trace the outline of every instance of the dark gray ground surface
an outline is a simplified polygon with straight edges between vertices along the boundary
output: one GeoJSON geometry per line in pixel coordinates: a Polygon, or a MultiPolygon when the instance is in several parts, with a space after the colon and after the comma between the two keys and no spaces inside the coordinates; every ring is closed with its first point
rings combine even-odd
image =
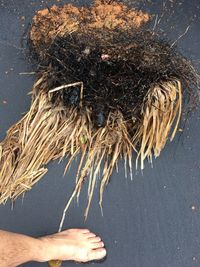
{"type": "MultiPolygon", "coordinates": [[[[119,163],[119,173],[113,173],[111,181],[104,195],[104,214],[102,218],[96,195],[88,219],[84,224],[83,213],[86,203],[84,189],[81,197],[79,207],[74,203],[71,207],[65,222],[65,227],[87,227],[99,234],[105,242],[108,253],[108,258],[101,266],[111,267],[185,267],[200,266],[200,144],[199,140],[200,132],[200,110],[196,110],[188,121],[182,134],[178,133],[173,143],[167,145],[160,157],[154,161],[153,169],[147,162],[143,174],[139,173],[135,175],[133,181],[124,177],[123,162],[119,163]],[[191,210],[193,205],[197,207],[195,211],[191,210]]],[[[0,0],[0,138],[3,139],[8,128],[20,118],[22,113],[29,109],[31,99],[27,94],[31,89],[34,80],[34,76],[19,75],[20,72],[25,72],[33,70],[23,55],[20,42],[23,34],[35,11],[45,6],[51,6],[55,1],[0,0]]],[[[73,189],[76,164],[75,163],[66,177],[62,177],[65,162],[58,165],[56,161],[48,166],[50,172],[26,194],[24,200],[18,198],[12,211],[10,203],[0,207],[0,228],[36,236],[47,234],[57,231],[62,211],[65,203],[73,189]]],[[[173,42],[183,33],[190,23],[190,28],[188,32],[178,43],[183,53],[193,59],[196,67],[200,69],[200,17],[199,0],[183,1],[171,1],[167,0],[164,5],[168,8],[159,26],[173,42]]],[[[154,14],[158,14],[158,20],[162,13],[163,1],[144,1],[140,6],[154,14]]],[[[22,265],[27,267],[48,265],[37,263],[29,263],[22,265]]],[[[73,263],[66,263],[62,266],[78,266],[73,263]]],[[[86,4],[85,0],[79,3],[86,4]]],[[[97,263],[91,266],[100,266],[97,263]]]]}

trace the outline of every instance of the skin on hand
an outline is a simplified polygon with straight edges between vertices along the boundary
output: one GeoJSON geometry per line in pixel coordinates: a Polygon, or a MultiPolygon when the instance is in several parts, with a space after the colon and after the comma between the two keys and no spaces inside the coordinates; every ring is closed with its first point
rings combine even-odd
{"type": "Polygon", "coordinates": [[[59,233],[43,237],[39,239],[42,241],[44,249],[44,261],[57,260],[72,260],[78,262],[85,262],[93,260],[98,260],[104,258],[106,255],[106,251],[104,247],[104,243],[102,242],[100,237],[96,236],[95,234],[91,232],[87,229],[70,229],[59,233]]]}

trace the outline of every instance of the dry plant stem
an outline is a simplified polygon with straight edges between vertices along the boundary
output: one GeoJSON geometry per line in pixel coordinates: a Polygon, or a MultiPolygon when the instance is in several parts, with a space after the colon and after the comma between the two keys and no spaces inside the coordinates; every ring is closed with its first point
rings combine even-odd
{"type": "Polygon", "coordinates": [[[71,203],[76,196],[78,197],[86,176],[89,178],[88,189],[88,204],[85,213],[85,218],[87,218],[94,190],[95,184],[97,180],[97,176],[101,165],[103,170],[100,187],[100,198],[99,203],[102,208],[102,202],[104,189],[108,182],[114,168],[117,164],[119,158],[121,157],[125,159],[125,166],[128,162],[131,176],[132,174],[132,157],[133,151],[137,153],[137,157],[136,164],[140,158],[141,163],[140,166],[143,170],[145,157],[151,161],[153,156],[157,157],[160,153],[166,143],[170,131],[174,123],[174,126],[171,137],[172,141],[177,130],[181,115],[182,101],[181,83],[177,80],[173,80],[168,82],[162,83],[150,88],[143,105],[142,112],[143,120],[141,124],[137,125],[135,133],[131,140],[128,131],[130,126],[123,120],[123,115],[119,112],[110,114],[108,123],[104,128],[100,128],[97,132],[87,137],[91,141],[90,145],[87,143],[81,158],[76,179],[76,186],[73,193],[68,201],[63,213],[59,228],[61,232],[66,214],[66,213],[71,203]],[[135,148],[139,146],[138,152],[135,148]]]}
{"type": "Polygon", "coordinates": [[[151,162],[153,154],[155,157],[159,156],[161,151],[164,147],[168,138],[171,129],[174,122],[174,128],[170,140],[172,141],[174,137],[177,130],[181,115],[182,107],[182,96],[181,85],[180,81],[176,80],[172,80],[172,81],[161,83],[150,89],[147,95],[143,105],[142,110],[143,121],[138,128],[138,130],[133,137],[132,142],[136,145],[140,146],[137,157],[136,166],[137,167],[139,158],[140,160],[140,168],[143,169],[144,167],[144,161],[147,157],[151,162]]]}
{"type": "Polygon", "coordinates": [[[87,136],[87,139],[91,141],[84,145],[88,147],[84,149],[79,165],[76,180],[77,182],[73,193],[67,203],[64,210],[59,228],[61,232],[66,214],[66,213],[71,203],[74,198],[79,196],[81,189],[86,177],[89,179],[88,186],[88,203],[85,212],[85,218],[87,218],[94,190],[98,175],[100,171],[100,167],[102,166],[103,171],[101,179],[100,190],[100,198],[99,203],[102,208],[102,202],[104,189],[108,182],[114,168],[115,167],[120,156],[124,156],[129,159],[129,165],[131,173],[132,171],[132,153],[135,149],[131,141],[126,128],[125,123],[123,119],[123,115],[119,112],[111,113],[108,121],[106,127],[96,130],[98,131],[90,132],[90,136],[87,136]]]}
{"type": "MultiPolygon", "coordinates": [[[[21,194],[30,189],[47,171],[46,164],[50,161],[56,159],[62,159],[67,156],[68,160],[64,173],[66,173],[74,158],[80,153],[81,155],[76,177],[76,185],[73,193],[65,207],[59,229],[61,232],[66,213],[72,201],[75,197],[79,198],[80,192],[84,182],[88,178],[88,202],[85,213],[85,218],[87,218],[95,186],[101,169],[103,170],[101,175],[99,204],[102,208],[103,192],[115,167],[117,168],[117,163],[119,158],[125,158],[125,172],[127,173],[126,167],[127,162],[132,176],[132,156],[133,152],[137,153],[137,163],[140,158],[141,170],[144,166],[144,161],[147,157],[151,162],[153,156],[158,156],[166,143],[169,133],[174,124],[171,139],[173,139],[177,129],[181,114],[182,100],[181,83],[177,80],[173,80],[155,85],[150,89],[144,100],[141,115],[142,121],[138,122],[134,120],[127,122],[120,111],[109,112],[107,123],[104,127],[98,129],[94,128],[91,122],[91,110],[86,108],[79,111],[75,108],[65,109],[62,104],[53,107],[46,93],[34,94],[36,91],[40,92],[39,87],[41,86],[42,78],[35,85],[33,92],[34,96],[30,110],[20,121],[10,128],[5,139],[0,145],[0,203],[5,203],[8,198],[15,199],[21,194]],[[129,132],[134,132],[133,137],[130,136],[129,132]]],[[[71,87],[65,85],[59,90],[71,87]]]]}
{"type": "Polygon", "coordinates": [[[49,94],[49,98],[50,100],[50,95],[54,92],[64,89],[65,89],[79,85],[81,86],[80,95],[80,107],[82,107],[83,93],[83,82],[75,82],[77,83],[73,83],[65,85],[60,86],[53,89],[49,91],[48,96],[49,94]]]}
{"type": "MultiPolygon", "coordinates": [[[[59,158],[70,151],[69,147],[65,149],[65,153],[63,153],[63,144],[68,140],[71,135],[71,131],[74,127],[73,122],[76,118],[77,114],[75,110],[64,110],[62,106],[53,109],[45,93],[42,93],[37,96],[33,102],[30,110],[20,121],[10,128],[5,139],[0,145],[1,156],[0,163],[0,203],[5,203],[8,198],[14,200],[21,194],[28,190],[47,172],[47,168],[43,167],[50,161],[59,158]]],[[[70,143],[72,147],[75,144],[70,143]]]]}

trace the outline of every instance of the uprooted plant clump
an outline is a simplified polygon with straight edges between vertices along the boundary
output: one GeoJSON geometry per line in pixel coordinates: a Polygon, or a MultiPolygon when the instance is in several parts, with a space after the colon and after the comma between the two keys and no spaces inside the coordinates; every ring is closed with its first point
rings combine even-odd
{"type": "Polygon", "coordinates": [[[121,111],[125,120],[141,121],[141,108],[149,89],[157,84],[176,79],[181,82],[183,90],[190,91],[196,79],[195,73],[189,62],[173,48],[168,43],[159,40],[156,35],[148,31],[136,30],[126,31],[112,30],[112,33],[103,29],[98,29],[88,33],[74,32],[61,37],[56,37],[50,47],[43,54],[43,58],[40,62],[40,70],[43,75],[45,72],[46,90],[51,90],[62,85],[75,84],[68,89],[56,91],[52,94],[52,102],[62,101],[65,106],[80,107],[81,87],[79,82],[83,83],[83,90],[82,103],[84,107],[91,108],[94,126],[101,127],[105,125],[110,112],[121,111]]]}
{"type": "Polygon", "coordinates": [[[67,158],[65,173],[76,156],[80,153],[80,160],[76,176],[76,185],[74,191],[65,208],[59,230],[61,230],[66,212],[73,198],[79,196],[83,184],[88,178],[88,203],[85,213],[87,218],[97,178],[101,173],[100,196],[100,205],[102,205],[103,192],[113,171],[117,167],[118,159],[124,158],[126,175],[128,165],[132,176],[132,153],[136,154],[136,167],[144,168],[144,162],[146,158],[151,162],[153,156],[158,157],[168,139],[172,140],[176,134],[182,113],[183,99],[188,98],[198,99],[197,92],[199,77],[191,63],[178,52],[176,48],[149,30],[143,28],[150,18],[148,14],[134,9],[130,9],[122,3],[111,1],[111,3],[97,1],[90,7],[79,8],[71,5],[67,5],[38,11],[33,21],[29,36],[29,44],[30,52],[38,64],[37,74],[38,78],[33,87],[32,93],[32,104],[28,113],[17,123],[10,128],[5,139],[0,145],[0,203],[5,203],[8,198],[15,199],[21,194],[30,189],[47,171],[46,164],[52,160],[67,158]]]}
{"type": "Polygon", "coordinates": [[[69,4],[62,7],[53,6],[52,8],[39,11],[33,19],[33,24],[30,33],[30,46],[32,54],[38,59],[39,66],[39,71],[44,77],[45,89],[49,91],[57,87],[70,84],[73,85],[67,90],[57,90],[51,94],[52,103],[62,101],[65,106],[79,107],[80,103],[85,107],[92,109],[92,119],[94,126],[99,127],[105,126],[109,113],[118,110],[122,112],[125,120],[141,121],[141,109],[144,98],[150,88],[158,83],[176,79],[180,80],[183,90],[190,94],[193,86],[197,79],[196,74],[190,62],[177,52],[175,48],[171,47],[169,43],[160,39],[155,33],[144,29],[140,29],[143,24],[147,23],[150,18],[148,14],[134,9],[130,9],[123,3],[111,1],[95,1],[94,5],[88,8],[83,7],[79,8],[69,4]]]}

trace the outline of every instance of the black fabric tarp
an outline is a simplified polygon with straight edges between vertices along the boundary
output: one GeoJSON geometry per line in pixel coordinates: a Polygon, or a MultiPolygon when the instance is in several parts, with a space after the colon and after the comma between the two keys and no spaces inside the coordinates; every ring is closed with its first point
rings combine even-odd
{"type": "MultiPolygon", "coordinates": [[[[82,192],[78,207],[75,201],[71,206],[64,223],[65,228],[80,227],[87,227],[102,237],[106,246],[108,254],[107,260],[100,265],[96,263],[91,266],[114,267],[191,267],[200,265],[200,144],[199,140],[200,130],[200,111],[197,107],[180,127],[183,131],[178,132],[174,141],[168,144],[159,158],[153,161],[153,167],[146,162],[144,172],[137,171],[133,176],[133,180],[125,178],[123,162],[119,162],[119,172],[114,172],[104,195],[103,210],[103,217],[98,204],[98,189],[96,191],[88,219],[85,223],[83,215],[86,204],[86,187],[82,192]]],[[[22,38],[36,10],[49,6],[55,3],[62,4],[68,1],[50,1],[0,0],[0,140],[4,138],[9,127],[20,119],[22,114],[30,108],[31,98],[28,94],[34,82],[34,75],[24,75],[19,73],[34,71],[32,67],[24,55],[24,49],[22,45],[22,38]]],[[[58,166],[58,162],[53,162],[48,165],[49,172],[23,198],[19,198],[15,203],[12,210],[10,202],[0,206],[0,229],[23,233],[33,236],[39,236],[56,232],[60,221],[63,209],[74,187],[74,180],[77,162],[74,163],[67,175],[63,178],[63,172],[66,162],[62,161],[58,166]]],[[[200,4],[199,0],[165,1],[156,0],[146,1],[137,2],[138,6],[154,15],[151,28],[157,27],[173,42],[190,26],[187,32],[177,43],[182,53],[193,60],[195,67],[200,69],[200,4]],[[155,24],[161,17],[160,24],[155,24]]],[[[23,265],[27,267],[38,266],[47,266],[46,263],[28,263],[23,265]]],[[[77,1],[77,5],[88,5],[90,1],[77,1]]],[[[77,266],[77,264],[67,261],[63,266],[77,266]]]]}

